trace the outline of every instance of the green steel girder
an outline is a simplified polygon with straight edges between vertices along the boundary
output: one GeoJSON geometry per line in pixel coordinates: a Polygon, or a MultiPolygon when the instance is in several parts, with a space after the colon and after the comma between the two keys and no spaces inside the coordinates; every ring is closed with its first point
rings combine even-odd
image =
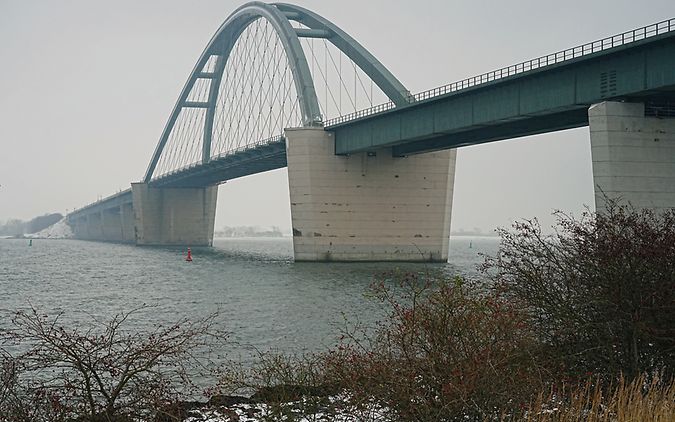
{"type": "Polygon", "coordinates": [[[407,144],[403,144],[392,147],[392,155],[401,157],[421,152],[425,152],[472,145],[537,134],[580,127],[588,124],[588,112],[586,107],[579,108],[548,115],[535,116],[525,119],[514,120],[497,125],[492,125],[480,127],[457,134],[448,134],[407,144]]]}
{"type": "Polygon", "coordinates": [[[329,127],[335,134],[337,155],[391,147],[394,155],[400,156],[512,138],[588,125],[587,109],[592,104],[608,100],[632,100],[645,101],[655,98],[675,99],[675,31],[560,63],[394,109],[380,114],[329,127]]]}

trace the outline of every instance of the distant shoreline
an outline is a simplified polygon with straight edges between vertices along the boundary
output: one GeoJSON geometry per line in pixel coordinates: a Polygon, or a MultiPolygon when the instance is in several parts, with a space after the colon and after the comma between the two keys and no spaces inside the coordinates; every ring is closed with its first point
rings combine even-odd
{"type": "MultiPolygon", "coordinates": [[[[292,234],[282,234],[278,235],[253,235],[231,236],[214,235],[214,239],[273,239],[292,238],[292,234]]],[[[451,233],[449,237],[475,237],[494,238],[498,238],[499,236],[495,234],[478,234],[456,233],[451,233]]],[[[5,239],[37,239],[34,237],[30,237],[25,235],[5,236],[7,235],[0,236],[0,240],[5,239]]],[[[36,238],[39,239],[59,239],[55,238],[43,237],[45,238],[36,238]]]]}
{"type": "Polygon", "coordinates": [[[230,236],[224,236],[215,234],[213,239],[276,239],[289,238],[293,237],[289,234],[271,235],[252,235],[230,236]]]}
{"type": "Polygon", "coordinates": [[[497,234],[476,233],[450,233],[451,238],[452,237],[483,237],[496,238],[501,237],[497,234]]]}

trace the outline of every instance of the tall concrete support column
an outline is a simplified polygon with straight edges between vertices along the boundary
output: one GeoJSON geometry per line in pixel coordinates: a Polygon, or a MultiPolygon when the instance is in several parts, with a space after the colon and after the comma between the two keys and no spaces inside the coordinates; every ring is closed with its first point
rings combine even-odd
{"type": "Polygon", "coordinates": [[[390,149],[344,156],[336,156],[333,134],[320,128],[286,129],[286,140],[295,261],[447,261],[456,151],[449,150],[400,158],[392,157],[390,149]]]}
{"type": "Polygon", "coordinates": [[[87,219],[86,217],[79,217],[69,221],[76,239],[86,239],[88,236],[87,230],[88,226],[87,219]]]}
{"type": "Polygon", "coordinates": [[[86,215],[85,218],[85,224],[84,222],[85,227],[84,231],[84,235],[83,239],[89,240],[92,239],[92,228],[91,219],[90,215],[86,215]]]}
{"type": "Polygon", "coordinates": [[[589,107],[589,117],[596,209],[601,212],[605,207],[605,195],[610,199],[618,198],[623,202],[629,202],[636,207],[641,208],[663,209],[675,207],[675,118],[666,118],[646,117],[644,103],[603,102],[589,107]]]}
{"type": "Polygon", "coordinates": [[[101,226],[103,234],[101,240],[116,242],[120,242],[123,240],[122,231],[121,210],[116,207],[100,211],[101,221],[101,226]]]}
{"type": "Polygon", "coordinates": [[[213,241],[214,226],[217,195],[217,186],[202,188],[154,188],[145,183],[132,183],[132,191],[133,207],[135,216],[136,240],[136,245],[174,245],[197,246],[211,246],[213,241]]]}
{"type": "Polygon", "coordinates": [[[122,242],[135,243],[135,229],[134,212],[132,203],[127,203],[120,206],[120,214],[122,237],[122,242]]]}
{"type": "Polygon", "coordinates": [[[102,216],[100,212],[96,212],[87,215],[87,235],[86,239],[91,240],[103,240],[104,238],[103,228],[102,221],[102,216]]]}

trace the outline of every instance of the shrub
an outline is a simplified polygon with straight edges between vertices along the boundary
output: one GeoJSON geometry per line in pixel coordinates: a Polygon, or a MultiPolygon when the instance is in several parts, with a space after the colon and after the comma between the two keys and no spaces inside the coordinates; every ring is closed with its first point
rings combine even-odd
{"type": "Polygon", "coordinates": [[[0,419],[14,422],[75,420],[104,422],[159,419],[166,420],[181,420],[180,407],[172,405],[180,398],[196,394],[199,386],[193,381],[204,374],[210,351],[226,337],[213,327],[216,314],[192,321],[183,319],[169,326],[157,326],[150,332],[132,333],[125,330],[124,323],[138,310],[117,315],[107,322],[92,321],[92,326],[86,330],[66,328],[60,324],[60,315],[50,317],[32,309],[16,312],[11,316],[12,328],[0,330],[0,337],[5,345],[0,376],[0,419]],[[8,350],[21,351],[11,355],[8,350]]]}
{"type": "Polygon", "coordinates": [[[501,246],[496,257],[488,258],[482,268],[487,277],[483,285],[468,286],[462,279],[449,280],[424,274],[390,273],[383,275],[373,287],[374,296],[390,312],[376,327],[349,327],[339,344],[328,352],[297,358],[264,354],[258,367],[238,378],[249,390],[264,393],[271,419],[321,414],[344,418],[348,414],[358,420],[530,420],[537,421],[598,420],[669,420],[673,411],[673,369],[675,349],[675,211],[659,212],[636,210],[610,201],[604,214],[585,213],[580,220],[558,212],[558,226],[552,235],[544,235],[536,219],[515,223],[513,232],[501,230],[501,246]]]}
{"type": "Polygon", "coordinates": [[[327,373],[356,396],[366,397],[373,396],[382,405],[391,409],[403,420],[445,420],[467,415],[477,417],[491,414],[498,408],[510,402],[527,400],[536,389],[542,386],[547,374],[540,360],[537,341],[533,336],[525,318],[517,309],[498,295],[479,292],[466,286],[460,278],[452,281],[420,279],[417,274],[406,274],[400,280],[408,294],[401,302],[382,281],[376,287],[376,296],[392,310],[391,316],[377,330],[372,347],[362,348],[358,343],[345,344],[326,356],[327,373]]]}
{"type": "MultiPolygon", "coordinates": [[[[545,384],[548,374],[538,352],[538,344],[527,324],[525,316],[501,297],[490,292],[477,293],[458,279],[448,282],[425,274],[385,274],[373,287],[374,294],[390,311],[389,316],[370,331],[358,336],[354,330],[347,332],[338,345],[329,351],[300,359],[265,356],[258,367],[249,372],[247,387],[259,391],[276,393],[271,414],[287,416],[291,410],[304,414],[349,415],[360,420],[452,420],[465,417],[480,418],[487,415],[498,415],[499,409],[514,402],[524,404],[545,384]],[[389,277],[398,280],[398,286],[389,288],[389,277]]],[[[229,378],[241,380],[248,377],[238,375],[229,378]]]]}
{"type": "Polygon", "coordinates": [[[675,211],[657,212],[645,209],[637,210],[629,206],[620,206],[614,201],[609,201],[604,213],[586,213],[579,219],[557,212],[558,225],[554,234],[545,236],[536,220],[528,220],[514,224],[514,232],[501,230],[501,247],[496,257],[486,259],[483,269],[493,281],[497,289],[527,314],[538,337],[550,347],[552,355],[560,357],[562,368],[572,376],[583,376],[591,373],[614,379],[622,372],[631,377],[643,372],[650,373],[663,369],[672,376],[675,362],[675,211]]]}

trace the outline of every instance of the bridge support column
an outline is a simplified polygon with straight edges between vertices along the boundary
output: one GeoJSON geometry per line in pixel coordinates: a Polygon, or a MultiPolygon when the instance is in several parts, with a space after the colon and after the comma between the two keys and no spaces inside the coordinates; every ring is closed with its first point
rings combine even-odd
{"type": "Polygon", "coordinates": [[[619,198],[623,202],[629,202],[637,208],[665,209],[675,207],[675,118],[645,117],[645,105],[640,103],[604,102],[590,106],[589,117],[596,209],[601,212],[605,206],[605,195],[611,199],[619,198]]]}
{"type": "Polygon", "coordinates": [[[82,216],[69,221],[72,228],[74,235],[76,239],[86,239],[88,236],[88,224],[87,217],[82,216]]]}
{"type": "Polygon", "coordinates": [[[120,215],[122,235],[122,241],[126,242],[135,243],[135,230],[134,211],[132,203],[125,203],[120,206],[120,215]]]}
{"type": "Polygon", "coordinates": [[[348,156],[336,156],[333,134],[320,128],[286,129],[287,157],[293,231],[294,254],[297,261],[447,261],[456,151],[449,150],[400,158],[392,157],[390,149],[380,150],[375,153],[361,153],[348,156]]]}
{"type": "Polygon", "coordinates": [[[136,240],[136,245],[174,245],[197,246],[211,246],[213,239],[217,193],[217,186],[202,188],[154,188],[145,183],[132,183],[132,189],[133,207],[135,216],[136,240]]]}
{"type": "Polygon", "coordinates": [[[103,228],[102,221],[102,216],[100,212],[95,212],[87,215],[87,240],[103,240],[104,238],[103,228]]]}
{"type": "Polygon", "coordinates": [[[121,212],[120,208],[111,208],[100,211],[101,221],[101,227],[103,234],[101,240],[116,242],[123,242],[122,229],[121,212]]]}

